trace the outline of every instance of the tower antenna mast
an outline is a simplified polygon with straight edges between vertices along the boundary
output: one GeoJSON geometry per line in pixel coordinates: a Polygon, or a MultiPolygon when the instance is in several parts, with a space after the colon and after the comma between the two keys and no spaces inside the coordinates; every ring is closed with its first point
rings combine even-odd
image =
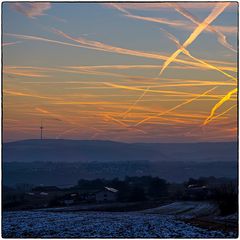
{"type": "Polygon", "coordinates": [[[43,130],[42,119],[41,121],[40,132],[40,137],[42,141],[43,139],[43,130]]]}

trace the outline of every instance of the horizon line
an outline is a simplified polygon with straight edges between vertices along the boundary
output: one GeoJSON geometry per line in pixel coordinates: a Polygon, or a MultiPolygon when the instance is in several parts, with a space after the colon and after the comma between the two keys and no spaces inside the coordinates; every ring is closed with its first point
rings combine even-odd
{"type": "Polygon", "coordinates": [[[239,142],[237,138],[237,140],[227,141],[208,141],[190,142],[130,142],[118,141],[107,139],[106,140],[100,139],[59,139],[51,138],[48,138],[44,139],[24,139],[20,140],[8,141],[6,142],[2,141],[2,144],[13,143],[27,141],[50,141],[72,141],[94,141],[111,142],[129,144],[190,144],[207,143],[237,143],[239,142]]]}

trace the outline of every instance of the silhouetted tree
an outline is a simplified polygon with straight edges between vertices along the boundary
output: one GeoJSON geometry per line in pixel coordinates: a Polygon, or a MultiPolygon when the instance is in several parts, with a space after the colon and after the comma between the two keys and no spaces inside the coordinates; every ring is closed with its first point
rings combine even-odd
{"type": "Polygon", "coordinates": [[[207,184],[207,180],[204,178],[195,179],[193,178],[189,178],[189,179],[185,184],[185,186],[194,185],[199,186],[203,186],[207,184]]]}
{"type": "Polygon", "coordinates": [[[224,216],[227,215],[232,214],[237,212],[238,208],[238,198],[237,187],[235,186],[231,183],[227,184],[222,185],[214,190],[214,195],[213,197],[214,199],[218,204],[220,212],[220,214],[224,216]]]}
{"type": "Polygon", "coordinates": [[[150,183],[148,189],[148,195],[153,198],[160,198],[166,196],[168,193],[168,186],[167,182],[163,179],[155,178],[153,178],[150,183]]]}
{"type": "Polygon", "coordinates": [[[129,197],[129,201],[135,202],[136,201],[142,201],[146,200],[146,198],[145,193],[143,188],[138,186],[134,186],[130,191],[129,197]]]}

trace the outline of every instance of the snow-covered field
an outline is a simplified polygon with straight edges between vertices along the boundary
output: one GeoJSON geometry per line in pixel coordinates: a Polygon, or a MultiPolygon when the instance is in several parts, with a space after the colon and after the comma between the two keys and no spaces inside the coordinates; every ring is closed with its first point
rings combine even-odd
{"type": "Polygon", "coordinates": [[[217,205],[213,203],[204,201],[179,201],[181,202],[176,202],[162,206],[156,208],[148,209],[141,212],[147,213],[151,213],[149,214],[155,213],[163,215],[177,215],[180,217],[185,218],[198,217],[202,216],[211,215],[215,213],[218,209],[217,205]]]}
{"type": "Polygon", "coordinates": [[[60,213],[55,213],[43,211],[20,211],[16,212],[3,212],[3,220],[2,237],[12,237],[16,238],[21,237],[31,237],[35,238],[54,237],[63,237],[68,238],[75,237],[79,238],[90,237],[94,238],[98,237],[107,238],[160,238],[211,238],[234,237],[234,233],[226,233],[218,231],[211,231],[195,227],[180,221],[176,220],[171,216],[166,216],[155,214],[133,213],[114,213],[92,212],[60,213]]]}

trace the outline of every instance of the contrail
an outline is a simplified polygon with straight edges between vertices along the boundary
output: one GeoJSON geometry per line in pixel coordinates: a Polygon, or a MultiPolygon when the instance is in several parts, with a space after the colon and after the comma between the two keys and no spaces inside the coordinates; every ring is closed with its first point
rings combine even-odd
{"type": "Polygon", "coordinates": [[[43,99],[56,100],[60,100],[60,98],[49,97],[37,95],[32,94],[28,93],[16,92],[17,91],[7,90],[3,90],[3,94],[4,93],[15,96],[21,96],[30,97],[43,99]]]}
{"type": "Polygon", "coordinates": [[[65,45],[79,48],[83,48],[83,47],[85,48],[97,50],[96,48],[88,46],[83,46],[60,41],[50,39],[36,36],[28,35],[16,34],[8,33],[4,33],[4,35],[17,38],[27,40],[31,40],[47,42],[52,43],[63,45],[65,45]]]}
{"type": "Polygon", "coordinates": [[[237,93],[238,89],[236,88],[234,89],[229,92],[216,104],[214,106],[211,111],[210,115],[208,117],[204,122],[203,125],[207,125],[210,121],[211,119],[214,115],[217,109],[227,101],[229,100],[234,93],[237,93]]]}
{"type": "MultiPolygon", "coordinates": [[[[235,52],[237,52],[230,43],[227,42],[226,37],[222,32],[218,31],[217,28],[214,27],[210,25],[208,25],[207,28],[209,30],[217,35],[218,40],[220,44],[229,49],[235,52]]],[[[178,4],[170,3],[169,4],[169,5],[174,7],[176,11],[177,11],[182,15],[184,16],[190,20],[194,23],[198,25],[202,24],[201,23],[200,20],[178,4]]]]}
{"type": "Polygon", "coordinates": [[[162,113],[160,113],[154,116],[150,116],[142,120],[133,126],[138,126],[151,119],[154,118],[167,114],[170,112],[171,112],[179,108],[180,107],[192,102],[201,97],[205,95],[211,91],[217,88],[218,87],[213,87],[215,88],[211,88],[211,89],[206,91],[198,96],[188,100],[172,108],[171,108],[168,110],[162,113]]]}
{"type": "MultiPolygon", "coordinates": [[[[26,40],[39,41],[62,45],[79,48],[83,48],[100,51],[115,53],[120,54],[133,56],[146,58],[151,59],[163,60],[167,60],[168,58],[167,56],[156,53],[150,53],[148,52],[129,49],[108,45],[100,42],[95,41],[91,41],[83,38],[76,38],[72,37],[61,31],[55,29],[54,32],[66,38],[75,42],[77,42],[80,44],[74,44],[50,39],[36,36],[28,35],[14,34],[8,33],[4,33],[4,35],[17,38],[26,40]]],[[[174,59],[175,62],[184,64],[196,67],[205,68],[203,65],[195,62],[188,61],[181,59],[174,59]]]]}
{"type": "Polygon", "coordinates": [[[59,121],[63,121],[61,119],[53,118],[43,118],[43,120],[48,120],[59,121]]]}
{"type": "MultiPolygon", "coordinates": [[[[158,68],[159,70],[159,64],[157,65],[149,65],[143,64],[145,65],[97,65],[89,66],[91,65],[79,66],[66,66],[66,68],[75,69],[91,70],[102,69],[117,69],[121,70],[130,69],[156,69],[158,68]]],[[[174,65],[176,66],[168,66],[175,69],[197,69],[200,67],[194,66],[180,66],[174,65]]],[[[222,70],[232,71],[233,72],[237,72],[237,69],[234,67],[222,66],[218,67],[222,70]]],[[[223,63],[228,64],[230,63],[224,62],[221,63],[225,64],[223,63]]],[[[209,59],[208,61],[210,62],[209,59]]],[[[138,75],[137,77],[139,77],[138,75]]]]}
{"type": "MultiPolygon", "coordinates": [[[[101,42],[89,40],[82,38],[76,38],[69,35],[59,30],[55,29],[54,28],[54,32],[68,39],[83,45],[79,45],[79,47],[94,49],[95,50],[108,52],[120,54],[135,56],[153,59],[166,60],[166,62],[169,58],[170,57],[156,53],[152,53],[123,48],[110,45],[101,42]]],[[[176,58],[172,60],[178,63],[181,63],[189,65],[196,66],[201,68],[206,66],[203,65],[195,62],[183,60],[184,59],[176,59],[176,58]]]]}
{"type": "Polygon", "coordinates": [[[3,48],[5,46],[7,46],[15,45],[22,42],[20,41],[17,41],[13,42],[8,42],[2,43],[3,48]]]}
{"type": "Polygon", "coordinates": [[[146,134],[146,132],[133,126],[129,126],[129,125],[113,117],[108,115],[104,115],[106,118],[112,120],[112,121],[117,123],[123,127],[124,127],[129,130],[133,130],[146,134]]]}
{"type": "MultiPolygon", "coordinates": [[[[220,15],[229,4],[230,3],[220,3],[219,5],[215,7],[209,16],[201,23],[199,23],[199,24],[189,37],[180,48],[171,55],[164,63],[160,72],[156,78],[156,79],[160,76],[161,76],[163,72],[168,66],[171,62],[176,60],[177,56],[182,52],[185,51],[186,47],[190,45],[201,33],[208,25],[220,15]]],[[[131,111],[132,107],[136,105],[146,94],[149,91],[151,87],[152,86],[148,86],[143,93],[133,104],[124,114],[124,116],[131,111]]],[[[225,73],[216,67],[214,67],[209,64],[208,64],[201,60],[200,62],[205,65],[216,70],[218,70],[225,74],[226,75],[232,76],[226,73],[225,73]]],[[[194,58],[194,60],[199,60],[196,58],[194,58]]],[[[191,57],[190,53],[189,54],[191,57]]]]}
{"type": "MultiPolygon", "coordinates": [[[[234,80],[235,81],[237,81],[237,79],[229,74],[219,69],[219,68],[205,62],[204,61],[194,57],[190,54],[190,52],[185,49],[183,49],[183,51],[186,55],[190,57],[196,61],[200,62],[208,67],[218,71],[228,77],[234,80]]],[[[142,100],[142,99],[146,94],[147,92],[151,92],[151,90],[152,86],[148,86],[135,102],[134,102],[128,110],[123,113],[122,114],[124,119],[128,113],[131,112],[131,111],[136,104],[138,104],[138,102],[142,100]]],[[[180,43],[178,41],[173,35],[169,35],[174,42],[179,46],[181,47],[180,43]]],[[[157,80],[158,78],[159,77],[155,78],[157,80]]],[[[168,31],[167,33],[169,34],[168,31]]],[[[192,86],[194,85],[193,83],[192,86]]]]}
{"type": "MultiPolygon", "coordinates": [[[[152,90],[152,89],[148,91],[154,93],[162,93],[174,95],[184,96],[188,96],[197,97],[201,95],[202,94],[198,94],[186,92],[175,91],[161,90],[152,90]]],[[[124,89],[129,90],[136,91],[140,91],[144,92],[146,90],[142,88],[129,86],[116,84],[105,82],[104,83],[105,85],[110,86],[114,88],[124,89]]],[[[214,95],[208,95],[208,97],[214,98],[218,99],[223,97],[222,96],[214,95]]]]}
{"type": "Polygon", "coordinates": [[[179,48],[179,49],[181,48],[184,54],[196,61],[202,63],[202,64],[207,66],[207,67],[217,71],[223,74],[229,78],[235,81],[237,81],[237,79],[231,75],[225,72],[217,67],[202,60],[193,56],[192,55],[188,50],[181,45],[179,41],[175,36],[164,29],[161,28],[161,30],[165,32],[168,36],[170,40],[171,39],[179,48]]]}
{"type": "Polygon", "coordinates": [[[66,119],[62,116],[58,114],[53,113],[45,109],[38,107],[36,107],[35,110],[41,113],[49,115],[50,117],[52,116],[54,118],[67,123],[72,124],[76,124],[74,123],[73,122],[66,119]]]}
{"type": "MultiPolygon", "coordinates": [[[[136,87],[122,85],[116,84],[105,82],[104,83],[105,85],[110,86],[114,88],[126,89],[128,90],[139,91],[143,91],[144,93],[145,89],[136,87]]],[[[184,96],[190,96],[188,95],[195,96],[199,96],[199,94],[197,94],[186,92],[173,91],[163,90],[150,90],[148,91],[154,93],[158,93],[175,94],[180,94],[184,96]]],[[[218,98],[217,96],[216,98],[218,98]]]]}
{"type": "MultiPolygon", "coordinates": [[[[78,124],[73,124],[78,127],[74,127],[63,131],[58,134],[57,135],[55,138],[56,139],[58,139],[67,133],[72,132],[73,132],[80,129],[79,124],[77,125],[78,124]]],[[[102,133],[102,131],[94,127],[89,127],[92,129],[98,132],[97,133],[98,135],[101,131],[102,133]]],[[[80,126],[84,127],[82,124],[80,126]]]]}
{"type": "MultiPolygon", "coordinates": [[[[139,80],[143,81],[147,81],[151,80],[155,82],[156,78],[149,78],[141,76],[135,75],[131,75],[114,73],[110,72],[102,71],[96,71],[99,69],[107,69],[111,70],[112,69],[133,69],[137,68],[144,69],[155,69],[159,68],[159,65],[117,65],[83,66],[70,66],[54,68],[41,67],[27,66],[10,66],[8,65],[3,67],[3,73],[8,74],[12,74],[17,76],[36,77],[43,77],[51,76],[47,73],[53,71],[55,72],[72,73],[92,75],[103,76],[111,76],[124,78],[127,80],[139,81],[139,80]]],[[[169,66],[170,68],[183,69],[195,69],[195,67],[185,66],[169,66]]],[[[230,67],[226,67],[222,68],[222,70],[216,67],[212,67],[209,63],[207,66],[210,67],[210,65],[213,69],[217,69],[223,73],[223,69],[230,70],[235,70],[230,67]]],[[[42,84],[47,84],[44,82],[39,82],[42,84]]],[[[180,46],[179,42],[175,43],[180,46]]],[[[52,84],[54,82],[46,82],[52,84]]],[[[40,83],[35,81],[34,83],[40,83]]],[[[231,76],[230,74],[226,76],[231,76]]],[[[165,77],[161,79],[166,79],[165,77]]]]}
{"type": "Polygon", "coordinates": [[[113,3],[110,3],[111,5],[120,11],[128,15],[130,14],[128,11],[121,7],[117,4],[113,3]]]}
{"type": "MultiPolygon", "coordinates": [[[[221,99],[212,109],[209,117],[205,120],[204,125],[208,124],[213,118],[215,112],[222,104],[230,99],[231,95],[238,91],[236,87],[235,89],[231,91],[222,98],[221,99]]],[[[223,71],[222,71],[216,67],[213,66],[201,60],[194,57],[190,54],[190,52],[185,49],[183,49],[184,53],[188,56],[195,60],[211,66],[214,69],[220,72],[236,81],[237,81],[237,79],[228,74],[223,71]]],[[[174,36],[167,32],[167,34],[171,37],[169,38],[175,42],[175,43],[181,47],[179,42],[174,36]]],[[[227,112],[226,110],[225,112],[221,114],[214,117],[214,119],[217,118],[227,112]]]]}
{"type": "MultiPolygon", "coordinates": [[[[173,27],[180,29],[178,28],[182,28],[185,30],[192,30],[196,27],[194,26],[196,25],[190,24],[188,22],[180,20],[174,20],[165,18],[147,17],[143,16],[135,15],[132,14],[123,7],[118,4],[111,4],[110,2],[109,6],[110,5],[117,9],[123,13],[124,13],[124,16],[130,18],[145,21],[149,22],[153,22],[167,25],[173,27]]],[[[234,26],[224,26],[214,25],[213,28],[218,31],[220,31],[220,33],[221,35],[223,31],[225,33],[236,34],[237,32],[237,28],[234,26]]],[[[209,32],[213,32],[208,28],[204,29],[209,32]]],[[[168,5],[171,3],[167,3],[168,5]]]]}
{"type": "Polygon", "coordinates": [[[125,16],[129,18],[141,20],[145,21],[158,23],[167,25],[175,27],[181,27],[185,28],[187,23],[182,21],[175,21],[163,18],[147,17],[135,15],[129,13],[125,15],[125,16]]]}
{"type": "Polygon", "coordinates": [[[72,132],[78,129],[79,129],[79,127],[75,127],[64,131],[56,136],[55,139],[58,139],[62,136],[67,133],[72,132]]]}
{"type": "Polygon", "coordinates": [[[212,117],[212,118],[208,120],[208,124],[209,123],[214,119],[216,119],[220,117],[228,112],[234,108],[237,107],[237,104],[236,104],[232,106],[220,114],[217,115],[212,117]]]}
{"type": "Polygon", "coordinates": [[[129,108],[124,112],[121,114],[123,119],[126,117],[129,112],[131,112],[135,105],[137,105],[140,100],[141,102],[141,100],[145,95],[146,91],[150,90],[150,85],[149,88],[148,86],[146,90],[145,88],[145,91],[141,94],[143,95],[140,95],[138,99],[129,107],[131,108],[129,108]]]}
{"type": "Polygon", "coordinates": [[[230,3],[228,2],[222,2],[217,5],[210,14],[204,21],[200,23],[188,38],[183,44],[182,48],[179,49],[172,54],[165,62],[159,74],[159,76],[161,75],[170,63],[174,61],[177,57],[183,50],[183,49],[188,47],[201,33],[207,26],[219,16],[230,3]]]}
{"type": "Polygon", "coordinates": [[[43,74],[37,73],[28,69],[26,68],[21,69],[17,68],[10,67],[8,66],[4,66],[3,69],[3,73],[8,74],[19,76],[30,77],[35,77],[40,78],[49,77],[49,75],[45,75],[43,74]],[[25,70],[27,69],[27,71],[25,70]],[[22,71],[23,70],[25,71],[22,71]]]}

